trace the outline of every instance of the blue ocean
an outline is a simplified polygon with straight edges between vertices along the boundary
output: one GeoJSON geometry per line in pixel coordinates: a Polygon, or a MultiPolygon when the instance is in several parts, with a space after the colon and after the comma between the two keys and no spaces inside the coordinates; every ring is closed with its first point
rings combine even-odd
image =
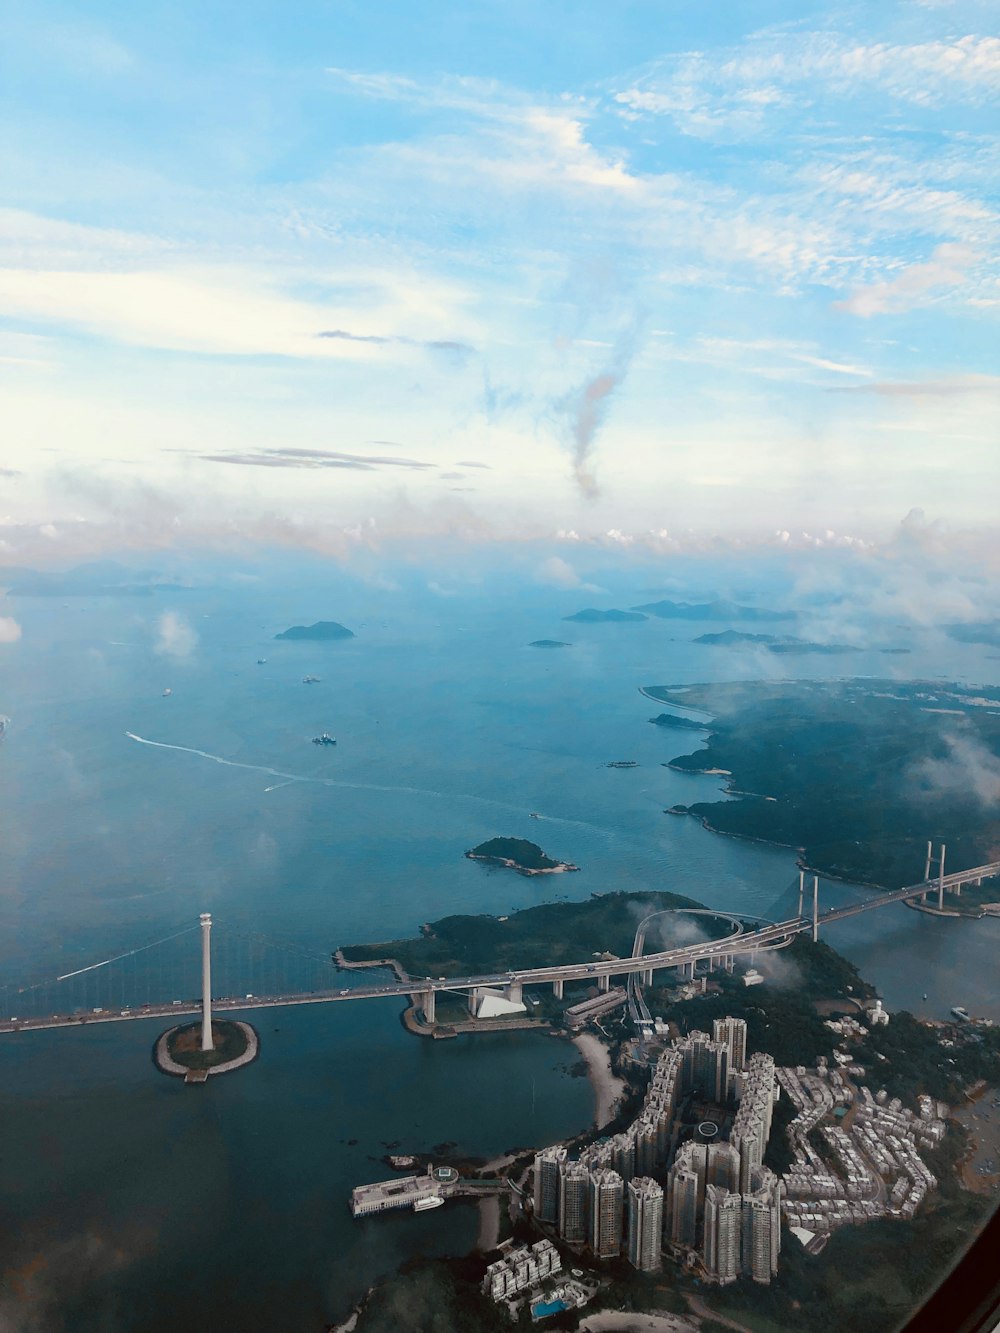
{"type": "MultiPolygon", "coordinates": [[[[626,888],[668,889],[718,906],[766,915],[789,902],[796,871],[793,851],[717,836],[663,810],[719,793],[720,778],[679,774],[662,765],[692,744],[648,722],[658,710],[639,687],[777,673],[761,654],[694,645],[700,623],[572,624],[561,619],[593,600],[586,592],[539,587],[529,579],[435,587],[410,568],[368,583],[317,560],[281,558],[269,566],[204,563],[187,589],[140,596],[18,598],[23,638],[4,658],[0,711],[12,719],[0,747],[3,873],[0,889],[0,973],[8,991],[56,976],[195,924],[201,911],[212,912],[216,937],[247,931],[318,958],[344,943],[400,937],[449,912],[503,913],[538,902],[626,888]],[[528,879],[466,860],[464,850],[494,834],[529,838],[582,873],[528,879]],[[276,632],[327,618],[351,627],[354,639],[328,643],[275,641],[276,632]],[[531,648],[536,639],[567,640],[567,648],[531,648]],[[336,748],[310,744],[324,730],[337,737],[336,748]]],[[[352,1185],[379,1177],[388,1143],[419,1152],[445,1142],[482,1157],[579,1132],[594,1110],[587,1080],[569,1077],[567,1047],[548,1038],[504,1033],[430,1043],[406,1035],[392,1000],[260,1011],[261,1059],[237,1075],[192,1088],[155,1072],[149,1050],[162,1025],[147,1021],[0,1037],[0,1325],[48,1330],[320,1330],[406,1257],[464,1251],[475,1241],[477,1212],[464,1206],[353,1223],[347,1208],[352,1185]]],[[[878,985],[888,1005],[940,1017],[956,1002],[1000,1020],[993,970],[1000,921],[938,921],[897,908],[846,921],[829,940],[878,985]]],[[[996,678],[984,650],[913,632],[909,657],[782,658],[781,673],[996,678]]],[[[622,607],[651,599],[638,573],[615,592],[622,607]]],[[[865,892],[853,885],[823,884],[828,905],[865,892]]]]}

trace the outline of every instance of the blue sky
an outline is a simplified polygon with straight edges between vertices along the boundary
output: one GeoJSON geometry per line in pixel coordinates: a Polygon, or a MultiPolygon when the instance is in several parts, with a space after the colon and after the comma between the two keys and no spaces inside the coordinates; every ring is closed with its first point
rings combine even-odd
{"type": "Polygon", "coordinates": [[[0,539],[6,558],[231,534],[339,547],[437,534],[675,545],[721,538],[769,542],[879,540],[914,506],[961,529],[987,526],[995,509],[1000,402],[996,183],[1000,56],[995,4],[918,0],[858,4],[758,3],[505,4],[160,4],[11,4],[4,8],[0,236],[0,380],[5,416],[0,539]]]}

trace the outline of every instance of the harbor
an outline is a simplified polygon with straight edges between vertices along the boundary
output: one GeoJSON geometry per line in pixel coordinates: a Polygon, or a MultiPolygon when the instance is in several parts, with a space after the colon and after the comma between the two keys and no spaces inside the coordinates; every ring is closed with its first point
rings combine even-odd
{"type": "Polygon", "coordinates": [[[427,1211],[441,1206],[446,1200],[461,1197],[479,1199],[506,1194],[511,1188],[506,1180],[492,1179],[481,1180],[464,1177],[453,1167],[430,1165],[424,1174],[414,1174],[355,1187],[351,1196],[351,1215],[356,1219],[399,1209],[410,1209],[416,1212],[427,1211]]]}

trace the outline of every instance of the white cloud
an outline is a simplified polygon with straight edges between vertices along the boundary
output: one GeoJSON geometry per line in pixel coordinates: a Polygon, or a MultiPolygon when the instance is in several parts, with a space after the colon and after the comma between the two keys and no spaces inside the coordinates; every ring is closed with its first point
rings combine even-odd
{"type": "Polygon", "coordinates": [[[953,243],[944,243],[936,246],[928,262],[908,266],[896,277],[861,288],[844,300],[834,303],[834,308],[865,318],[880,314],[904,312],[931,299],[934,293],[941,288],[956,288],[965,280],[968,268],[979,258],[976,252],[965,246],[953,243]]]}
{"type": "Polygon", "coordinates": [[[157,639],[154,650],[159,654],[176,658],[185,658],[190,656],[196,647],[198,640],[197,633],[187,620],[176,612],[168,611],[161,615],[157,624],[157,639]]]}
{"type": "Polygon", "coordinates": [[[19,641],[22,635],[22,630],[20,625],[15,619],[8,617],[0,616],[0,644],[10,644],[19,641]]]}

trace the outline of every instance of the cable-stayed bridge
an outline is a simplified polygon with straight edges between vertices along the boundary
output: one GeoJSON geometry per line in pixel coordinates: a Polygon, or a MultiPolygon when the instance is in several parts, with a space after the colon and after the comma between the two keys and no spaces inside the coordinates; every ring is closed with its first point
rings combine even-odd
{"type": "MultiPolygon", "coordinates": [[[[944,875],[944,848],[936,859],[928,851],[927,872],[935,859],[939,874],[907,887],[820,912],[818,879],[814,877],[808,903],[803,874],[799,879],[798,912],[787,920],[772,922],[722,910],[687,911],[685,915],[711,915],[729,923],[728,935],[645,953],[646,932],[654,915],[639,925],[632,955],[482,975],[434,978],[402,975],[372,984],[362,981],[359,969],[344,975],[329,955],[319,955],[248,932],[217,926],[212,955],[212,1008],[214,1012],[410,996],[427,1023],[435,1023],[435,996],[441,992],[468,992],[472,1001],[480,990],[500,989],[508,999],[520,1002],[524,986],[548,984],[560,998],[566,982],[583,980],[607,991],[613,977],[630,979],[629,992],[635,998],[637,982],[651,984],[655,970],[674,969],[682,976],[693,977],[698,964],[731,969],[736,957],[787,946],[801,933],[818,939],[820,927],[899,902],[931,900],[942,911],[946,894],[1000,875],[1000,861],[944,875]]],[[[0,1033],[149,1018],[175,1017],[199,1012],[202,1007],[199,922],[158,939],[31,984],[0,986],[0,1033]]]]}

